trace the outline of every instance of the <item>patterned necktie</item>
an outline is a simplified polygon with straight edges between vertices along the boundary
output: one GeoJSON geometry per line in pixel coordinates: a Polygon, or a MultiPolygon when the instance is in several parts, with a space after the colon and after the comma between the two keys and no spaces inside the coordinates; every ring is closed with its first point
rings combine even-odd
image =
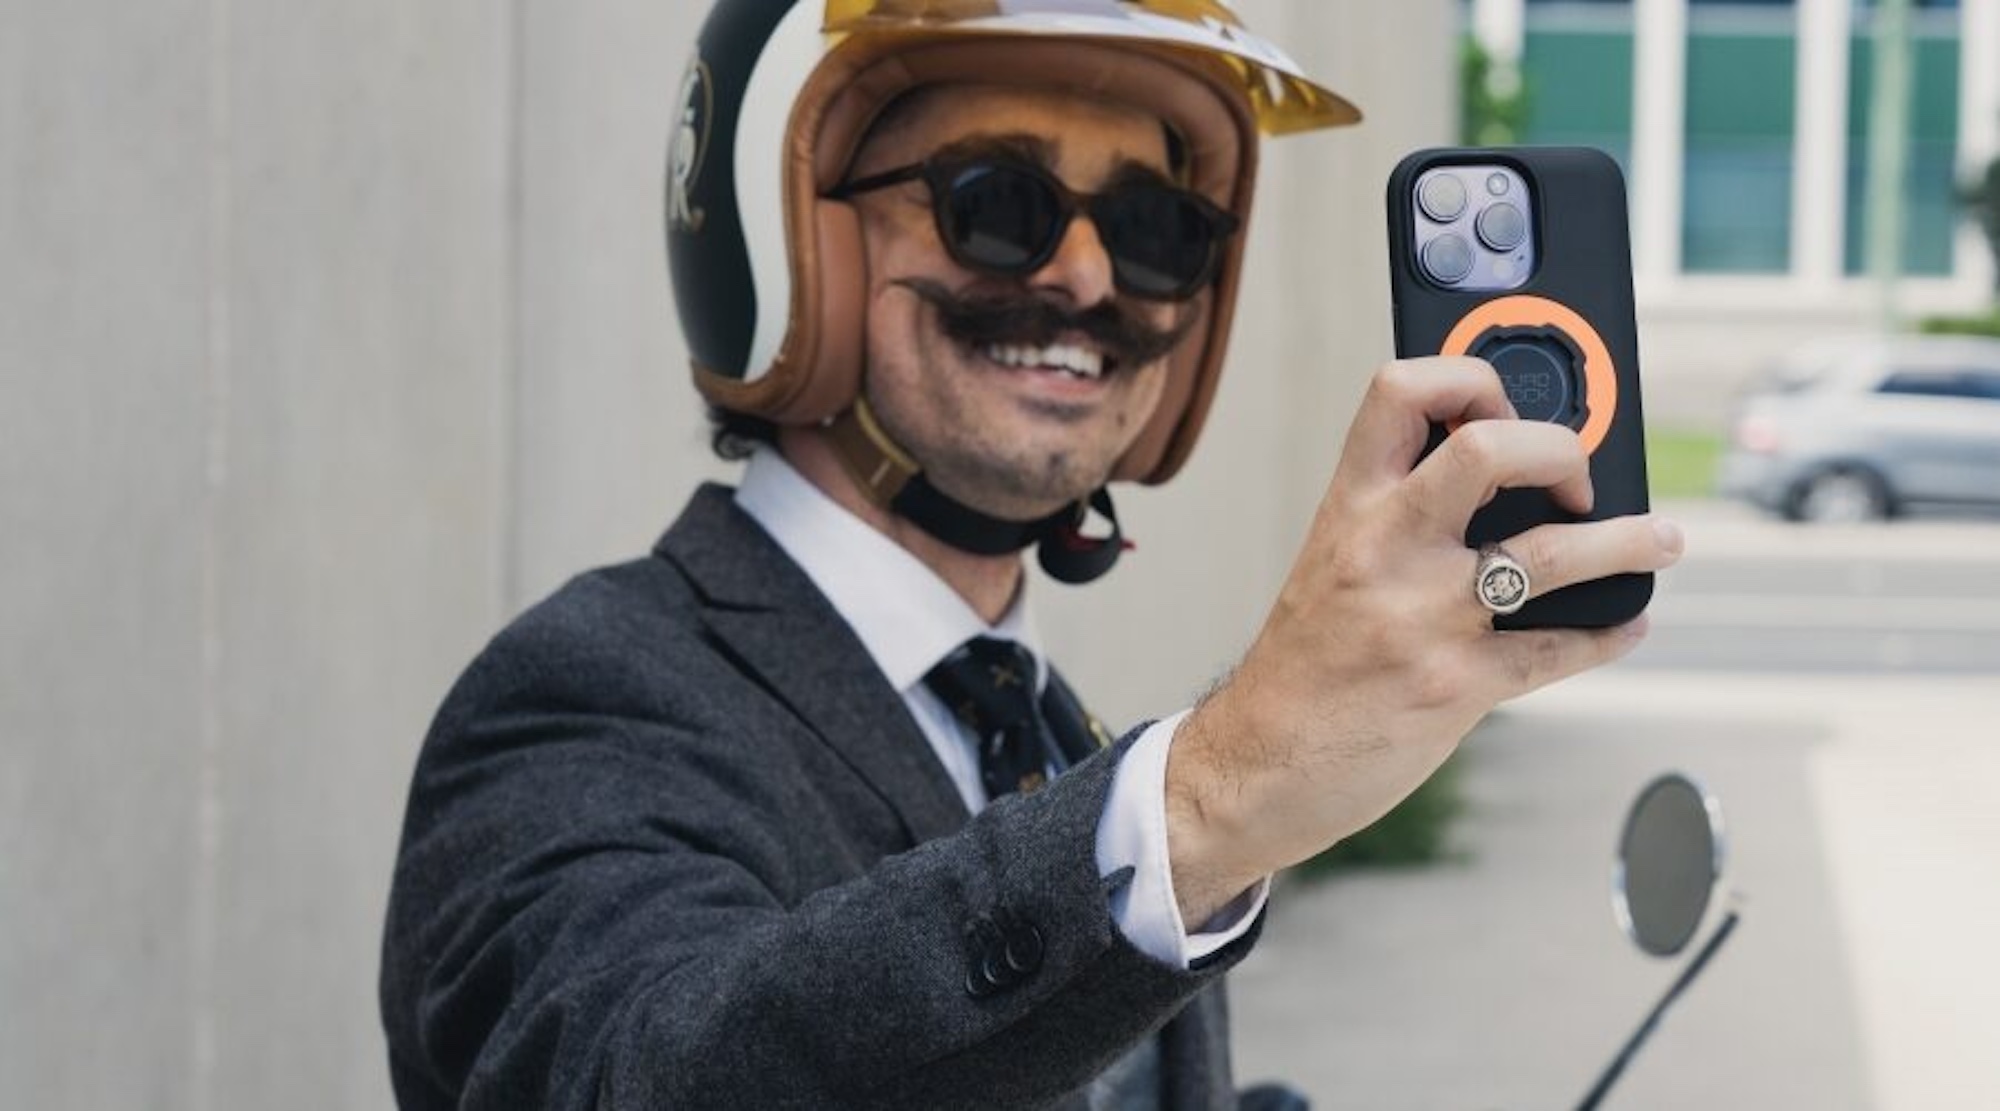
{"type": "Polygon", "coordinates": [[[1035,687],[1036,667],[1033,655],[1013,641],[979,637],[956,649],[925,676],[925,683],[978,739],[981,779],[990,801],[1015,792],[1030,793],[1045,784],[1050,767],[1062,768],[1067,764],[1040,712],[1035,687]]]}

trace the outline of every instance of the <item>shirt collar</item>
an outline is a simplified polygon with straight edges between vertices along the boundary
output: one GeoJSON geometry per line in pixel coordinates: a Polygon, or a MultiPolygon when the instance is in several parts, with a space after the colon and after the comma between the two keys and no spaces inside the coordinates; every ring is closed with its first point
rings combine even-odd
{"type": "Polygon", "coordinates": [[[735,497],[738,506],[760,524],[809,577],[852,628],[880,670],[899,692],[915,687],[932,667],[972,637],[985,636],[1017,641],[1035,655],[1039,686],[1047,674],[1037,632],[1025,601],[1025,584],[997,625],[988,626],[952,588],[912,554],[838,504],[798,472],[777,450],[759,449],[748,464],[735,497]]]}

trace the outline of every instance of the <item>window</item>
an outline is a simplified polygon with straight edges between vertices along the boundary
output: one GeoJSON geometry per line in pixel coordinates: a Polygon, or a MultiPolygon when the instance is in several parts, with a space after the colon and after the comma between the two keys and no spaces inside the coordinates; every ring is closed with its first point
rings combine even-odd
{"type": "MultiPolygon", "coordinates": [[[[1960,35],[1956,10],[1919,12],[1911,21],[1912,45],[1910,144],[1907,157],[1902,255],[1902,272],[1914,275],[1950,275],[1953,271],[1953,233],[1957,217],[1955,198],[1959,96],[1960,35]]],[[[1856,10],[1850,52],[1845,263],[1849,274],[1861,274],[1868,269],[1866,217],[1874,55],[1872,11],[1856,10]]],[[[1918,4],[1927,9],[1956,9],[1956,4],[1918,4]]]]}
{"type": "Polygon", "coordinates": [[[1884,394],[1935,397],[1964,398],[1982,396],[1982,392],[1971,373],[1954,370],[1903,370],[1893,372],[1877,390],[1884,394]]]}
{"type": "Polygon", "coordinates": [[[1634,41],[1632,8],[1628,0],[1619,2],[1531,9],[1527,16],[1522,64],[1527,109],[1521,141],[1537,145],[1579,145],[1601,148],[1618,161],[1629,177],[1632,142],[1634,41]]]}
{"type": "Polygon", "coordinates": [[[2000,401],[2000,371],[1974,369],[1966,373],[1972,395],[1990,400],[2000,401]]]}
{"type": "Polygon", "coordinates": [[[1790,268],[1797,53],[1795,3],[1697,4],[1690,10],[1686,73],[1686,121],[1682,239],[1683,269],[1691,273],[1783,273],[1790,268]]]}

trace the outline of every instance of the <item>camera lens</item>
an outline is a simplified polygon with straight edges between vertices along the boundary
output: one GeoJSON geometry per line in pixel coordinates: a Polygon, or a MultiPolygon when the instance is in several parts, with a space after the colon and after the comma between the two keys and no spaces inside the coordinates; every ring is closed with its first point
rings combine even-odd
{"type": "Polygon", "coordinates": [[[1437,171],[1424,178],[1418,188],[1418,202],[1424,213],[1438,223],[1449,223],[1458,219],[1467,207],[1467,192],[1462,181],[1449,172],[1437,171]]]}
{"type": "Polygon", "coordinates": [[[1455,234],[1448,234],[1431,241],[1423,247],[1421,258],[1427,274],[1434,280],[1442,284],[1454,284],[1466,278],[1473,268],[1475,257],[1472,247],[1463,237],[1455,234]]]}
{"type": "Polygon", "coordinates": [[[1521,245],[1527,234],[1527,221],[1521,209],[1510,203],[1502,202],[1491,206],[1481,213],[1476,223],[1479,238],[1488,246],[1497,251],[1510,251],[1521,245]]]}

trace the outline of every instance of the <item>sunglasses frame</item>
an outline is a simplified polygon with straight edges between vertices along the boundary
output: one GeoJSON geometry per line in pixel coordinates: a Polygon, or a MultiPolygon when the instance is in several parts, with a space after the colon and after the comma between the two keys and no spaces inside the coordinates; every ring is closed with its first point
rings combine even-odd
{"type": "Polygon", "coordinates": [[[934,158],[844,182],[825,193],[826,199],[841,200],[911,182],[922,182],[929,188],[939,239],[954,261],[970,269],[1006,277],[1023,277],[1042,269],[1054,258],[1079,213],[1092,219],[1111,264],[1116,288],[1129,296],[1152,301],[1185,301],[1197,295],[1214,280],[1229,239],[1241,229],[1240,218],[1195,191],[1163,182],[1146,181],[1119,185],[1099,193],[1082,193],[1071,188],[1046,167],[1016,158],[981,156],[961,158],[934,158]],[[1213,227],[1206,258],[1194,276],[1170,290],[1155,292],[1132,288],[1125,280],[1118,252],[1105,238],[1097,207],[1122,195],[1141,189],[1166,192],[1194,207],[1213,227]],[[1014,172],[1035,181],[1048,190],[1056,201],[1057,219],[1044,242],[1027,261],[1013,266],[967,257],[950,233],[950,200],[953,189],[971,170],[1014,172]]]}

